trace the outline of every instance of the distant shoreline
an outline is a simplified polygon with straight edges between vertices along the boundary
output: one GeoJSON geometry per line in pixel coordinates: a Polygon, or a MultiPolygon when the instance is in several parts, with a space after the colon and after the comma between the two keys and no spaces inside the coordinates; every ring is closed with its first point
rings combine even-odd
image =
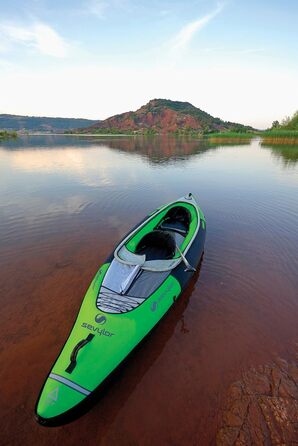
{"type": "Polygon", "coordinates": [[[75,133],[33,133],[27,132],[29,133],[19,133],[18,136],[83,136],[88,137],[86,136],[99,137],[112,137],[119,136],[123,137],[132,136],[137,136],[139,135],[123,134],[103,134],[75,133]]]}
{"type": "Polygon", "coordinates": [[[0,130],[0,140],[10,139],[20,137],[27,137],[42,136],[46,137],[57,136],[93,138],[109,138],[144,137],[158,137],[163,136],[175,138],[189,138],[209,141],[210,143],[233,142],[241,141],[242,142],[248,142],[255,138],[260,138],[263,143],[284,144],[294,145],[298,144],[298,131],[269,131],[243,132],[222,132],[206,134],[174,134],[170,133],[166,134],[143,134],[109,133],[104,134],[102,133],[44,133],[42,132],[38,133],[34,132],[20,133],[0,130]]]}

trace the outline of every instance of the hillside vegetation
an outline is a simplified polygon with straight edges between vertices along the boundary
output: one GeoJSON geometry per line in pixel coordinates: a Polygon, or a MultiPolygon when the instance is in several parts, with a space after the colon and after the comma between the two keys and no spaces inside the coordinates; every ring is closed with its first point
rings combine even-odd
{"type": "Polygon", "coordinates": [[[15,138],[17,137],[17,133],[13,131],[0,130],[0,140],[11,138],[15,138]]]}
{"type": "Polygon", "coordinates": [[[283,130],[294,131],[298,131],[298,111],[296,111],[292,117],[286,117],[280,124],[279,121],[274,121],[272,124],[271,130],[283,130]]]}
{"type": "Polygon", "coordinates": [[[4,114],[0,114],[0,130],[17,131],[42,132],[46,132],[51,133],[55,132],[62,133],[66,130],[74,129],[78,127],[87,127],[98,121],[93,120],[76,118],[71,118],[39,117],[27,116],[4,114]]]}

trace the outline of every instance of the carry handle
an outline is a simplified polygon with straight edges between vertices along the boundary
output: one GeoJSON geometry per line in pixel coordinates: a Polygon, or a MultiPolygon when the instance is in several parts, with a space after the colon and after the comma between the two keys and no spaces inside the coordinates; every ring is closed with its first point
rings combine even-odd
{"type": "Polygon", "coordinates": [[[184,255],[177,244],[176,242],[176,248],[180,255],[186,267],[185,272],[196,272],[196,268],[195,268],[191,265],[189,263],[184,255]]]}
{"type": "Polygon", "coordinates": [[[87,338],[80,341],[78,343],[74,348],[70,356],[70,363],[66,369],[65,371],[70,374],[71,374],[75,367],[76,367],[77,361],[77,357],[79,350],[91,341],[95,335],[93,334],[88,334],[87,338]]]}

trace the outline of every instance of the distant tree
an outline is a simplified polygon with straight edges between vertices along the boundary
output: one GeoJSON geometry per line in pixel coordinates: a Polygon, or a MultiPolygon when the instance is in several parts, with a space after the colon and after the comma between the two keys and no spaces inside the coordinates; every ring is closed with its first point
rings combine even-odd
{"type": "Polygon", "coordinates": [[[238,133],[246,133],[247,131],[247,130],[244,126],[236,125],[230,129],[231,132],[238,133]]]}
{"type": "Polygon", "coordinates": [[[272,129],[276,129],[280,127],[280,124],[278,120],[274,120],[276,121],[273,121],[272,125],[272,129]]]}

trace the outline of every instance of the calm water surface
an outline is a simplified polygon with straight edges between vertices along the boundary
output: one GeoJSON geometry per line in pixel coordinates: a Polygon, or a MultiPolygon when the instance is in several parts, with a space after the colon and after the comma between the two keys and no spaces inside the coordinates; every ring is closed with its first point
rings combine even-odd
{"type": "Polygon", "coordinates": [[[45,137],[34,136],[0,143],[0,207],[1,369],[1,443],[22,445],[85,444],[108,445],[198,445],[213,444],[220,421],[220,409],[227,387],[249,367],[280,357],[293,360],[298,339],[297,255],[298,249],[298,146],[262,146],[258,140],[242,145],[209,145],[202,141],[165,138],[85,138],[61,136],[45,137]],[[121,237],[145,215],[159,206],[189,192],[196,196],[206,216],[207,238],[201,268],[188,289],[133,357],[107,392],[87,415],[69,425],[52,429],[41,428],[33,419],[34,404],[43,381],[67,336],[87,287],[96,271],[121,237]]]}

